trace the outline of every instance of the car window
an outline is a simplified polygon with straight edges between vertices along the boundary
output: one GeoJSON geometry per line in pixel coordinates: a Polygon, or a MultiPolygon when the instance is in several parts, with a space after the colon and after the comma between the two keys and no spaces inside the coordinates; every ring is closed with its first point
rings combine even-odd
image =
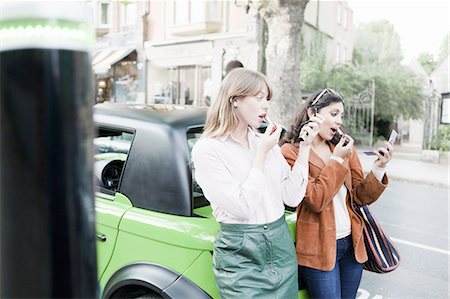
{"type": "MultiPolygon", "coordinates": [[[[192,184],[194,207],[195,208],[201,207],[209,204],[205,198],[203,194],[203,192],[201,188],[197,183],[195,179],[195,168],[193,164],[194,163],[190,163],[192,174],[192,184]]],[[[201,136],[202,131],[200,130],[202,129],[196,129],[188,131],[187,135],[187,139],[189,148],[189,152],[191,156],[192,149],[194,145],[198,140],[201,136]]]]}
{"type": "Polygon", "coordinates": [[[134,133],[117,129],[105,128],[98,128],[97,135],[94,139],[95,154],[94,155],[94,167],[95,181],[100,192],[112,194],[119,190],[123,169],[134,137],[134,133]]]}

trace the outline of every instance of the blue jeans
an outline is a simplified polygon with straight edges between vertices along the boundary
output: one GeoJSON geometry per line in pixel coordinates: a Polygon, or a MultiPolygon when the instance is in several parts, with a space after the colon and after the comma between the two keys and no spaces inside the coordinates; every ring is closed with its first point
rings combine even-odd
{"type": "Polygon", "coordinates": [[[299,276],[301,283],[301,287],[305,287],[309,291],[310,298],[315,299],[323,298],[324,299],[339,299],[343,298],[348,299],[356,297],[357,292],[362,276],[363,264],[360,264],[355,260],[352,239],[350,234],[350,236],[337,240],[337,254],[335,267],[330,271],[323,271],[302,266],[299,266],[299,276]]]}

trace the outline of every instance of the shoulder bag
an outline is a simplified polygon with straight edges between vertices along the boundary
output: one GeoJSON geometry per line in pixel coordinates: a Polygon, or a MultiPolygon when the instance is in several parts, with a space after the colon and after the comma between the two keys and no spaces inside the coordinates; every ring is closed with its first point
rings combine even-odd
{"type": "Polygon", "coordinates": [[[363,218],[363,229],[365,245],[368,257],[368,261],[364,265],[364,269],[376,273],[387,273],[396,269],[400,263],[400,257],[399,252],[392,240],[386,235],[379,224],[370,211],[367,205],[359,206],[355,203],[355,212],[363,218]]]}

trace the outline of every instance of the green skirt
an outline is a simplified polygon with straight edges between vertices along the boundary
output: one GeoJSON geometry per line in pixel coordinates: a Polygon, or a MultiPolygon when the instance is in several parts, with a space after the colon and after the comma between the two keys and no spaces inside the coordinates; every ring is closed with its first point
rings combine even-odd
{"type": "Polygon", "coordinates": [[[221,298],[272,298],[298,298],[298,281],[297,262],[295,248],[284,216],[271,223],[258,225],[238,224],[221,224],[221,229],[214,243],[213,256],[213,269],[219,293],[221,298]]]}

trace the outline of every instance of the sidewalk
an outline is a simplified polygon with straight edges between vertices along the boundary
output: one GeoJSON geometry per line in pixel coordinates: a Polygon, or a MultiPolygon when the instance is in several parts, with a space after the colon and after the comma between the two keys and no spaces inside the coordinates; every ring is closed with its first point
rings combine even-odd
{"type": "MultiPolygon", "coordinates": [[[[396,146],[394,158],[389,163],[387,166],[386,171],[390,179],[435,186],[449,188],[450,184],[449,179],[449,165],[420,161],[420,154],[401,147],[396,146]]],[[[357,148],[358,155],[360,159],[364,172],[367,173],[372,169],[373,162],[377,157],[365,155],[362,151],[366,148],[357,148]]]]}

